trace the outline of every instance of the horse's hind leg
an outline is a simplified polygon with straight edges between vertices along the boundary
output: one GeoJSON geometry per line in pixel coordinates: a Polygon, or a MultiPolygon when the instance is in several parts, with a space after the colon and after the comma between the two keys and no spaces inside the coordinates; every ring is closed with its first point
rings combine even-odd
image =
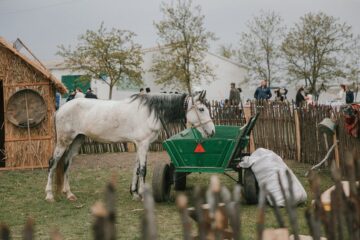
{"type": "Polygon", "coordinates": [[[75,195],[71,192],[70,188],[69,177],[69,169],[72,162],[73,157],[74,157],[78,154],[82,144],[84,141],[84,135],[78,135],[74,140],[70,146],[68,151],[65,157],[64,162],[65,160],[64,179],[64,183],[62,192],[66,194],[67,199],[71,201],[75,201],[77,199],[75,195]]]}
{"type": "Polygon", "coordinates": [[[137,154],[135,164],[134,166],[132,182],[130,189],[130,192],[134,199],[137,199],[138,197],[138,190],[139,172],[140,168],[139,163],[139,159],[137,154]]]}
{"type": "Polygon", "coordinates": [[[147,155],[148,150],[149,146],[149,142],[145,141],[144,141],[139,144],[138,145],[138,150],[139,166],[139,194],[142,195],[144,187],[146,174],[147,155]]]}
{"type": "Polygon", "coordinates": [[[54,200],[53,194],[52,191],[52,179],[54,171],[59,161],[63,156],[66,150],[66,146],[64,146],[57,144],[55,148],[54,153],[52,159],[50,159],[49,164],[48,180],[47,183],[45,191],[46,193],[46,197],[45,199],[50,202],[53,202],[54,200]]]}

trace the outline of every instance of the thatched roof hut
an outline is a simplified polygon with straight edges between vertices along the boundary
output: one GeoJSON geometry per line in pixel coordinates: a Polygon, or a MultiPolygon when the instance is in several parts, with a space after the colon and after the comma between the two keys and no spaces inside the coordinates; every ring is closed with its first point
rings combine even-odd
{"type": "Polygon", "coordinates": [[[56,91],[62,94],[67,92],[67,88],[44,67],[40,64],[28,58],[23,54],[18,51],[9,43],[4,39],[0,37],[0,165],[1,169],[8,169],[44,167],[48,166],[48,161],[52,154],[55,143],[55,132],[54,119],[56,91]]]}

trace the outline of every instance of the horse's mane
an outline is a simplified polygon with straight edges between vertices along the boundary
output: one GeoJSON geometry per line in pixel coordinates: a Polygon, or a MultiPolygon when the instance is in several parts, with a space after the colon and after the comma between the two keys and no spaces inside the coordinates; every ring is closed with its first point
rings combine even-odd
{"type": "Polygon", "coordinates": [[[148,107],[150,115],[153,111],[157,119],[161,119],[166,122],[173,122],[178,120],[185,119],[185,115],[184,102],[187,95],[185,94],[163,94],[159,95],[151,94],[135,94],[131,96],[131,102],[138,100],[141,105],[148,107]]]}

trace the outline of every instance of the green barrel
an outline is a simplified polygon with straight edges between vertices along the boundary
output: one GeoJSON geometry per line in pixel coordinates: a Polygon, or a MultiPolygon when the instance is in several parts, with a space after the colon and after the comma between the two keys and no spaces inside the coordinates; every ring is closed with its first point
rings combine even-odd
{"type": "MultiPolygon", "coordinates": [[[[219,125],[215,127],[215,134],[212,138],[203,139],[200,133],[195,129],[187,129],[175,135],[163,142],[164,147],[170,156],[171,160],[175,167],[175,172],[207,172],[222,173],[229,169],[228,168],[229,162],[236,145],[242,130],[239,126],[225,126],[219,125]]],[[[244,148],[248,145],[249,137],[247,136],[241,140],[239,148],[244,148]]]]}

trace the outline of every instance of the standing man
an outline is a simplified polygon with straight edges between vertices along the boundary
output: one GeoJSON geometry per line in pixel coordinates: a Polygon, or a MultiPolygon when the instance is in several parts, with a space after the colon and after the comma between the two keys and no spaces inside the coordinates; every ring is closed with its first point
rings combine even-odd
{"type": "Polygon", "coordinates": [[[240,91],[236,88],[235,87],[235,83],[231,83],[231,86],[229,98],[230,105],[234,105],[237,106],[240,102],[240,91]]]}
{"type": "Polygon", "coordinates": [[[55,101],[55,109],[58,110],[60,106],[61,100],[61,94],[58,92],[56,92],[55,101]]]}
{"type": "Polygon", "coordinates": [[[267,82],[266,80],[262,80],[259,87],[256,90],[254,94],[254,98],[257,100],[267,100],[271,98],[272,96],[270,88],[267,86],[267,82]]]}
{"type": "Polygon", "coordinates": [[[304,88],[302,87],[300,87],[297,92],[295,102],[297,108],[303,107],[306,99],[305,100],[304,92],[304,88]]]}
{"type": "Polygon", "coordinates": [[[350,90],[349,86],[345,86],[345,100],[346,104],[350,104],[354,103],[354,92],[350,90]]]}
{"type": "Polygon", "coordinates": [[[85,93],[85,98],[90,98],[97,99],[97,95],[93,93],[92,89],[90,88],[88,88],[86,94],[85,93]]]}

